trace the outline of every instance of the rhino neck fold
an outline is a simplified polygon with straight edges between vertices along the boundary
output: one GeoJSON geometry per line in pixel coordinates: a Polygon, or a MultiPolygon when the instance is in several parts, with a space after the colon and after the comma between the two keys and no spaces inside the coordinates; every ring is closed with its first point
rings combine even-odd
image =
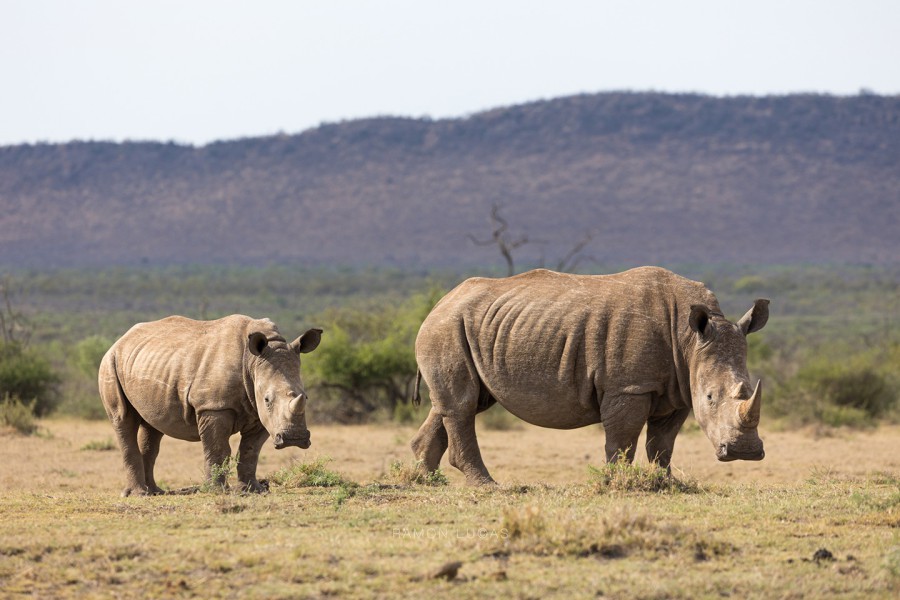
{"type": "Polygon", "coordinates": [[[673,405],[692,408],[691,379],[691,366],[687,353],[687,348],[691,347],[693,342],[687,320],[690,313],[679,314],[677,299],[672,299],[669,310],[670,321],[675,383],[672,387],[676,389],[680,397],[671,399],[673,405]]]}
{"type": "Polygon", "coordinates": [[[254,378],[251,369],[257,358],[245,350],[244,353],[244,359],[242,362],[242,380],[246,394],[247,402],[243,402],[245,411],[249,414],[258,418],[256,396],[255,398],[254,378]]]}

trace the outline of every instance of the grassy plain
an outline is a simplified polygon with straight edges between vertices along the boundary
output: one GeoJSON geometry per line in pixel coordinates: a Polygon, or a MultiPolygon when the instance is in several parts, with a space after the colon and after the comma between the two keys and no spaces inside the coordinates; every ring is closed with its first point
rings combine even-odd
{"type": "MultiPolygon", "coordinates": [[[[268,495],[213,492],[120,499],[123,474],[109,423],[57,418],[39,421],[38,436],[0,433],[0,597],[263,597],[267,598],[472,597],[746,598],[897,597],[900,592],[900,425],[888,425],[856,431],[793,427],[789,420],[762,419],[767,458],[759,463],[718,463],[706,438],[690,420],[675,446],[676,477],[691,484],[681,491],[657,492],[599,489],[587,465],[602,465],[603,431],[598,426],[567,432],[522,426],[497,431],[496,408],[483,415],[479,437],[486,464],[501,485],[491,489],[467,488],[456,470],[444,464],[448,485],[410,484],[391,467],[397,461],[409,468],[413,425],[312,425],[313,446],[309,451],[264,449],[259,473],[273,482],[268,495]],[[318,469],[320,478],[277,477],[287,469],[290,475],[318,469]]],[[[273,317],[288,336],[319,322],[329,310],[348,307],[364,310],[397,303],[434,285],[448,290],[463,276],[394,272],[321,272],[281,267],[246,269],[186,268],[15,273],[14,305],[22,308],[32,329],[31,347],[40,348],[64,374],[61,409],[78,401],[99,410],[95,379],[76,371],[70,351],[91,334],[113,340],[134,323],[175,313],[210,318],[236,312],[273,317]]],[[[772,319],[757,336],[770,352],[751,351],[750,372],[766,380],[766,403],[795,402],[794,374],[809,360],[868,361],[895,382],[900,306],[895,302],[900,284],[897,269],[801,267],[737,268],[676,268],[678,272],[708,282],[729,318],[738,318],[756,297],[772,298],[772,319]]],[[[203,472],[201,447],[164,438],[156,480],[171,491],[200,485],[203,472]]]]}
{"type": "MultiPolygon", "coordinates": [[[[53,419],[41,421],[41,435],[27,437],[5,432],[0,441],[0,595],[7,597],[251,597],[284,598],[356,597],[667,598],[730,597],[748,598],[895,597],[900,591],[900,426],[819,436],[812,430],[763,432],[768,456],[760,463],[717,463],[707,438],[690,424],[676,445],[676,475],[697,489],[662,493],[599,489],[589,476],[588,465],[602,465],[603,432],[599,426],[565,432],[526,426],[502,431],[479,429],[486,463],[501,486],[487,489],[465,487],[458,471],[444,464],[449,485],[409,484],[392,472],[391,463],[412,461],[407,445],[413,425],[314,426],[311,450],[265,448],[259,474],[268,478],[283,470],[316,464],[330,475],[314,486],[274,483],[266,496],[216,491],[142,498],[119,498],[123,474],[108,423],[53,419]]],[[[200,445],[164,438],[156,479],[171,490],[200,485],[202,474],[200,445]]]]}

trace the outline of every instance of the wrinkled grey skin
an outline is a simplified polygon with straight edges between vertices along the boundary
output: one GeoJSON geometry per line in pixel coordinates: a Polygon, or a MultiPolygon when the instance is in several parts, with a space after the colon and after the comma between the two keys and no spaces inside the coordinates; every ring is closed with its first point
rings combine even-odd
{"type": "MultiPolygon", "coordinates": [[[[305,416],[307,399],[300,375],[300,354],[314,350],[320,342],[322,329],[311,329],[289,344],[270,320],[234,315],[213,321],[197,321],[177,316],[135,325],[108,350],[101,363],[98,378],[100,394],[122,450],[127,483],[122,496],[164,493],[154,481],[154,466],[163,434],[187,441],[201,441],[204,452],[208,479],[213,475],[213,467],[221,464],[231,455],[229,436],[241,432],[237,476],[244,489],[256,492],[264,490],[255,476],[259,453],[266,439],[272,434],[276,448],[311,446],[305,416]]],[[[216,483],[224,483],[222,474],[218,474],[216,483]]]]}
{"type": "Polygon", "coordinates": [[[613,275],[589,276],[562,274],[541,269],[505,279],[470,278],[446,295],[423,322],[416,341],[416,355],[420,373],[430,388],[432,410],[410,445],[427,470],[435,470],[449,446],[450,464],[462,470],[470,484],[493,482],[482,460],[475,433],[475,415],[497,402],[511,413],[535,425],[566,430],[602,422],[606,433],[606,458],[613,462],[622,454],[631,462],[643,425],[648,429],[646,448],[649,459],[668,469],[677,433],[693,408],[697,421],[711,441],[719,460],[761,460],[765,454],[757,430],[762,391],[752,387],[746,364],[746,335],[762,328],[768,317],[768,300],[760,299],[736,324],[724,319],[715,296],[702,285],[660,268],[644,267],[613,275]]]}

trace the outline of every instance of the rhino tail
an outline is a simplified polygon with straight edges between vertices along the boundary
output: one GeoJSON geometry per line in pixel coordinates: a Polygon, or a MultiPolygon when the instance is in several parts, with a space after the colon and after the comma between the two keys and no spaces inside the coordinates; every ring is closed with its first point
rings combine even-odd
{"type": "Polygon", "coordinates": [[[108,416],[114,423],[123,421],[126,417],[130,406],[119,379],[115,353],[111,349],[103,358],[98,370],[98,386],[101,399],[108,416]]]}
{"type": "Polygon", "coordinates": [[[415,380],[413,390],[412,402],[413,406],[418,407],[421,403],[420,389],[421,377],[421,371],[417,368],[415,380]]]}

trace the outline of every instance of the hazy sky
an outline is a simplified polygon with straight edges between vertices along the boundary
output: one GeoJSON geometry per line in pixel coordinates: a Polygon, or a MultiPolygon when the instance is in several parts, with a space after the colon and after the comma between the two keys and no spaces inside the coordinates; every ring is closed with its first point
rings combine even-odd
{"type": "Polygon", "coordinates": [[[0,145],[40,141],[152,139],[202,144],[214,140],[304,130],[322,123],[375,115],[460,116],[489,108],[577,93],[620,90],[766,95],[799,92],[855,94],[862,88],[881,94],[900,94],[900,0],[612,1],[478,1],[372,0],[368,1],[86,0],[0,0],[0,145]]]}

